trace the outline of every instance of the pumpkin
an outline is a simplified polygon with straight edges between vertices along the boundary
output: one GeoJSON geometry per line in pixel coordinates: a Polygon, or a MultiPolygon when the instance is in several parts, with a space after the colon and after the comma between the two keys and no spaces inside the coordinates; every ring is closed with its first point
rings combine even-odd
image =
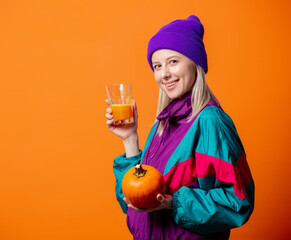
{"type": "Polygon", "coordinates": [[[125,196],[133,206],[144,209],[151,208],[158,206],[160,203],[157,199],[158,193],[165,194],[165,183],[163,178],[159,171],[155,168],[149,165],[145,165],[137,164],[136,166],[129,169],[125,174],[122,181],[122,191],[125,196]]]}

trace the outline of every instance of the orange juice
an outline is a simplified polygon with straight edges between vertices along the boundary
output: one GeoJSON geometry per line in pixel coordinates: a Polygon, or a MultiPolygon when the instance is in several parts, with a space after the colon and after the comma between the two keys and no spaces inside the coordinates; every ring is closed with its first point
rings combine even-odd
{"type": "Polygon", "coordinates": [[[112,104],[110,106],[113,112],[113,116],[115,121],[124,120],[129,119],[133,117],[133,113],[132,106],[131,104],[112,104]]]}

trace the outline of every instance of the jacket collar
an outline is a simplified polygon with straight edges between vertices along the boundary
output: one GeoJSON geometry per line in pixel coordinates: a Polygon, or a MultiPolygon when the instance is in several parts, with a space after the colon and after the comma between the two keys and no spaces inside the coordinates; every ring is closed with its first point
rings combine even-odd
{"type": "Polygon", "coordinates": [[[183,116],[187,117],[192,112],[191,99],[192,91],[190,91],[186,93],[180,98],[174,99],[167,107],[162,110],[162,111],[157,117],[158,120],[164,120],[168,118],[174,118],[183,116]]]}

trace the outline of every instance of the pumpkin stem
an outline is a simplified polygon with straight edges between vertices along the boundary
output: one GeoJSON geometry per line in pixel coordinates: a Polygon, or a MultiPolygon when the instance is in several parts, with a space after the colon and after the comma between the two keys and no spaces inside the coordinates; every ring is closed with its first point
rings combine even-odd
{"type": "Polygon", "coordinates": [[[141,164],[139,164],[141,163],[137,164],[135,168],[135,172],[132,174],[136,175],[137,178],[142,177],[144,176],[147,170],[143,169],[141,164]]]}

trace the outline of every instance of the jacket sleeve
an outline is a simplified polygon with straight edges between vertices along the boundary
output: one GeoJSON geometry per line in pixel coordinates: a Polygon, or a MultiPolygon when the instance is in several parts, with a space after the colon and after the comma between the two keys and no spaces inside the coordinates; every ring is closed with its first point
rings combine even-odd
{"type": "Polygon", "coordinates": [[[116,180],[115,185],[115,189],[116,197],[124,213],[127,213],[127,206],[125,202],[123,201],[124,195],[122,191],[122,183],[123,177],[127,170],[134,166],[139,162],[141,161],[142,151],[140,151],[137,155],[130,157],[127,158],[125,153],[119,156],[114,159],[113,170],[116,180]]]}
{"type": "Polygon", "coordinates": [[[116,179],[115,186],[115,191],[117,199],[124,213],[127,213],[127,206],[125,202],[123,201],[124,195],[122,191],[122,182],[124,174],[132,167],[136,165],[138,162],[142,163],[143,158],[146,151],[154,134],[155,130],[157,126],[157,121],[152,127],[147,138],[144,148],[144,150],[139,152],[137,155],[127,158],[125,153],[119,156],[114,159],[113,170],[116,179]]]}
{"type": "Polygon", "coordinates": [[[242,225],[249,219],[254,207],[254,184],[246,159],[243,147],[232,121],[222,110],[217,110],[214,115],[207,116],[203,116],[197,120],[199,136],[195,136],[196,141],[193,153],[193,158],[195,169],[195,178],[199,186],[198,188],[185,187],[181,187],[177,192],[173,193],[173,204],[172,215],[176,223],[189,230],[202,234],[208,234],[228,230],[242,225]]]}

